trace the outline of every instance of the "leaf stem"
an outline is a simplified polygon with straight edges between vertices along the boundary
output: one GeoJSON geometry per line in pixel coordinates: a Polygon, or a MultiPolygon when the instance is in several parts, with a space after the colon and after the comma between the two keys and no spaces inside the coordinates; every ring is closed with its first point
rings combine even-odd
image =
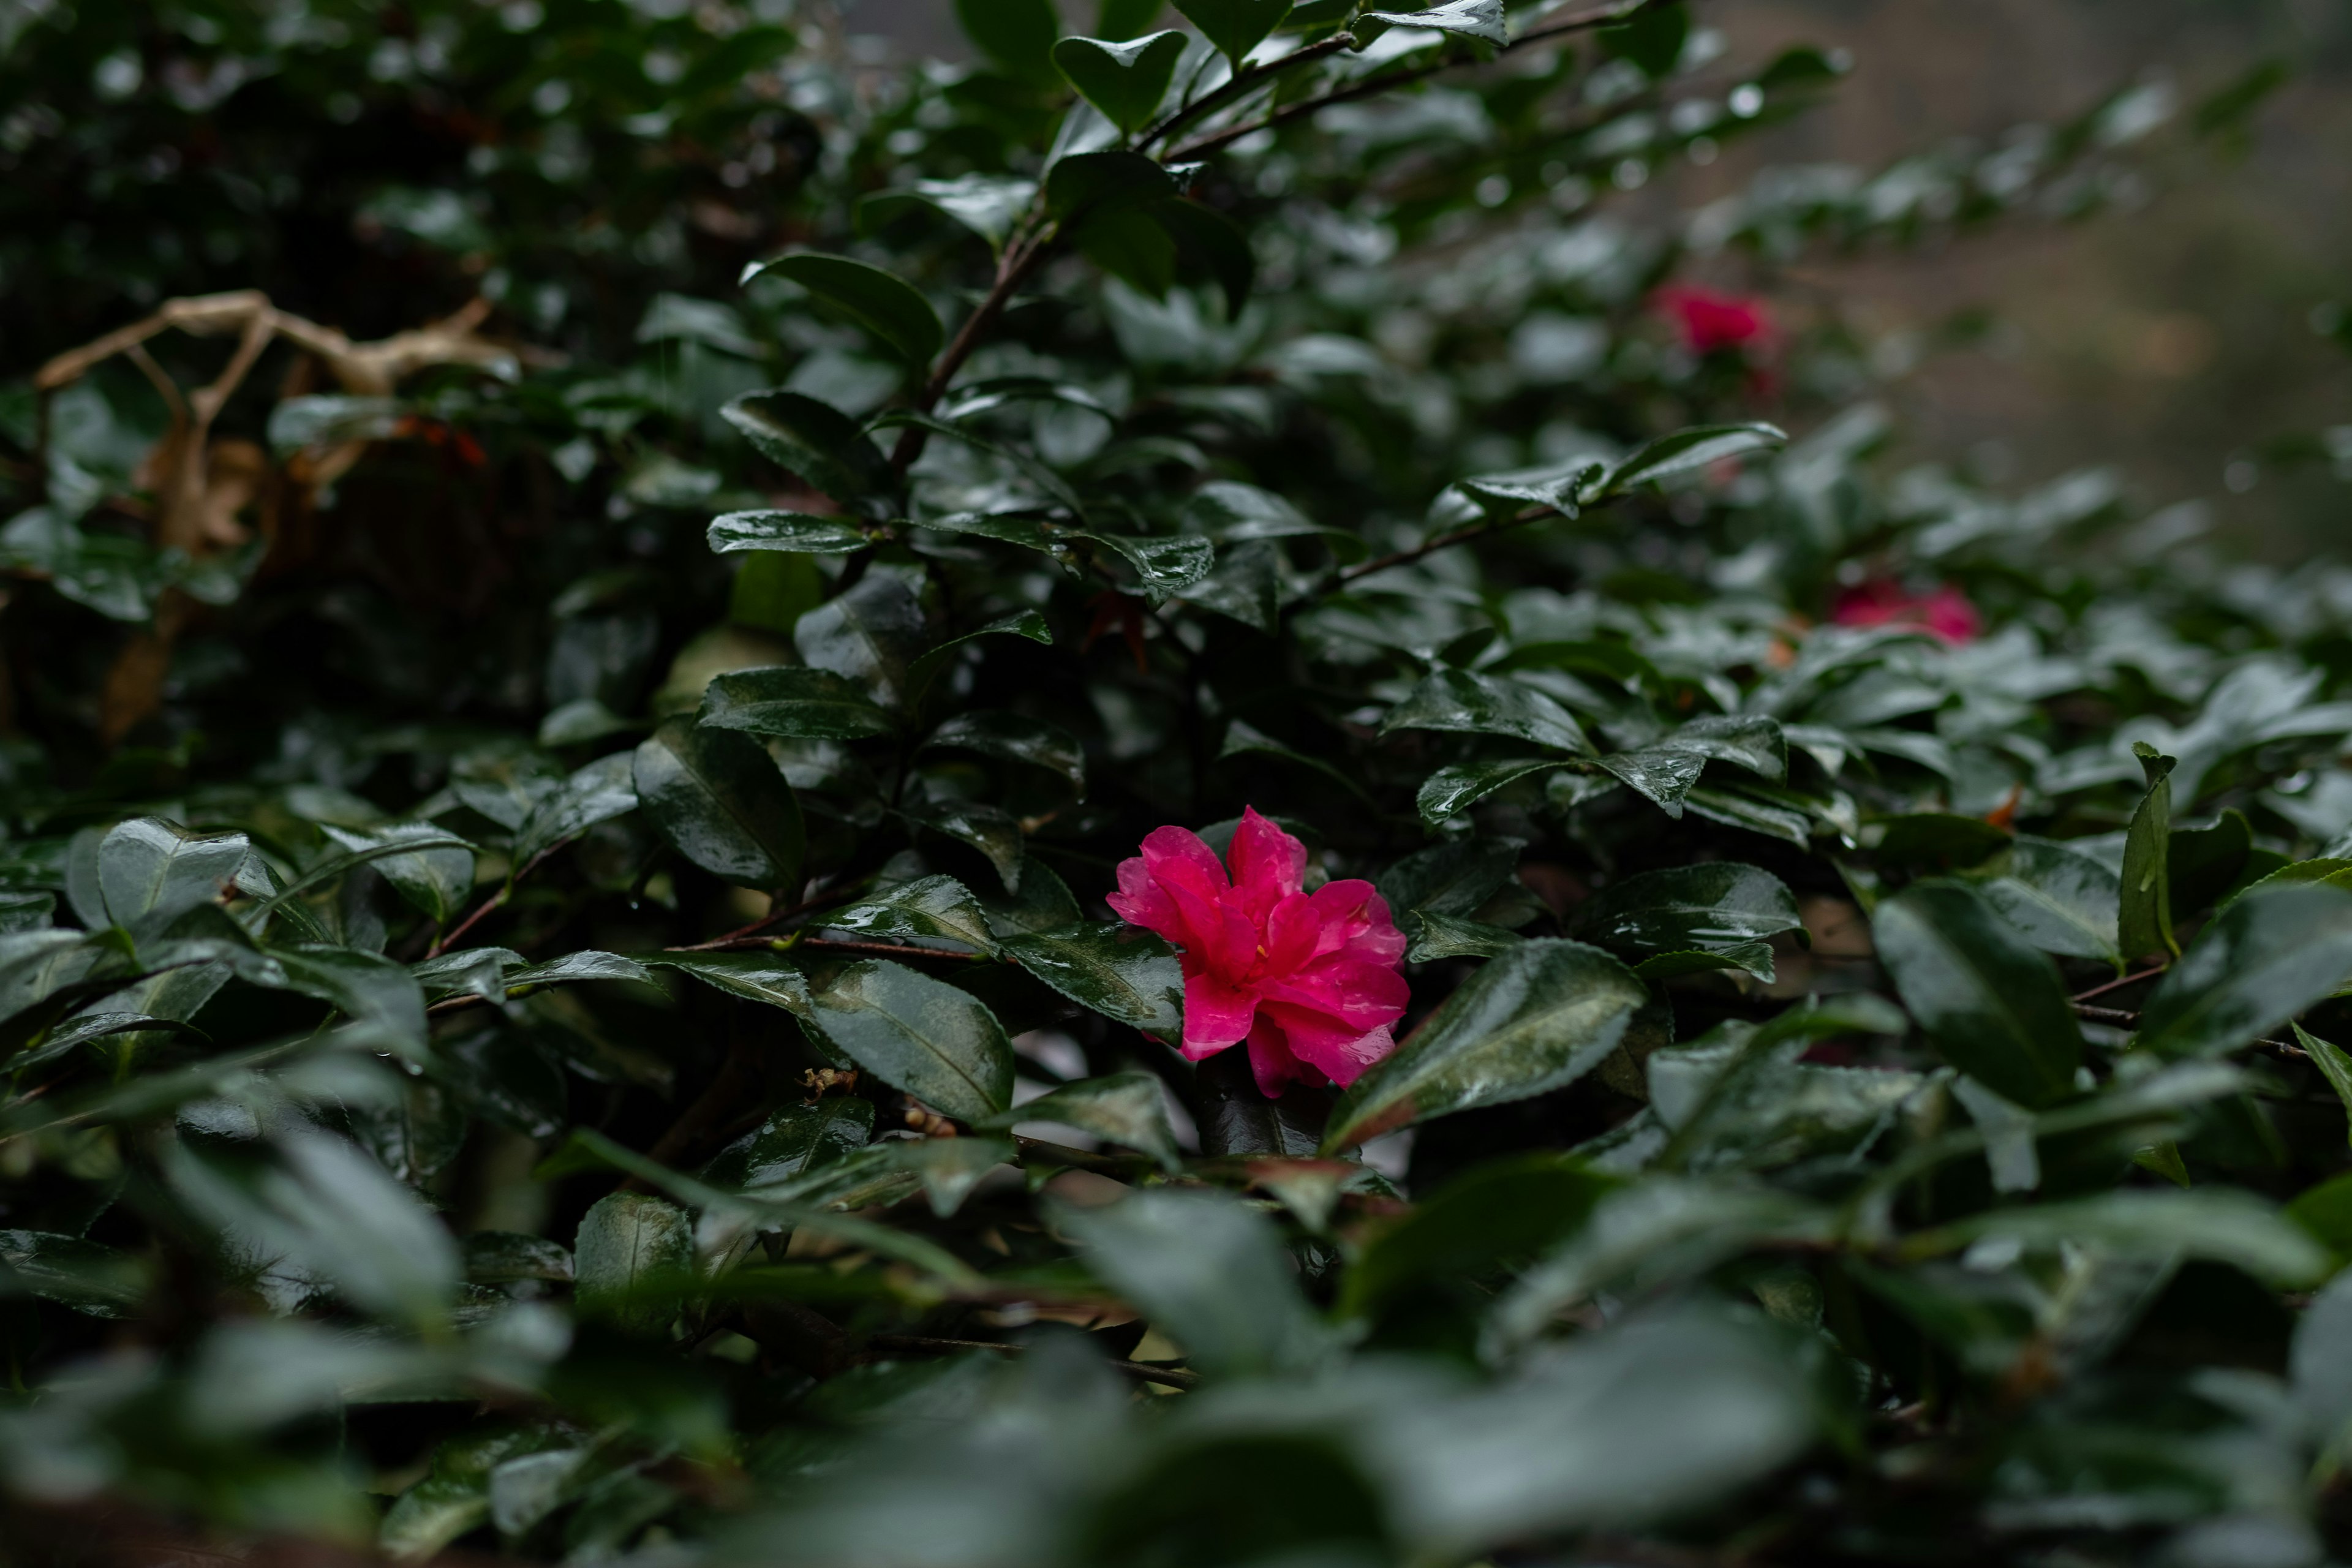
{"type": "Polygon", "coordinates": [[[2075,994],[2071,1000],[2079,1004],[2098,996],[2164,974],[2168,968],[2168,964],[2158,963],[2144,970],[2124,975],[2075,994]]]}
{"type": "Polygon", "coordinates": [[[516,886],[556,852],[572,841],[572,837],[566,837],[542,849],[509,878],[500,889],[479,905],[457,926],[436,941],[427,950],[425,958],[429,961],[453,947],[457,941],[491,912],[509,901],[516,886]]]}
{"type": "Polygon", "coordinates": [[[1462,528],[1423,542],[1419,545],[1388,553],[1339,572],[1332,581],[1337,587],[1391,567],[1412,563],[1443,549],[1498,533],[1550,516],[1560,515],[1554,507],[1532,506],[1507,519],[1493,520],[1462,528]]]}

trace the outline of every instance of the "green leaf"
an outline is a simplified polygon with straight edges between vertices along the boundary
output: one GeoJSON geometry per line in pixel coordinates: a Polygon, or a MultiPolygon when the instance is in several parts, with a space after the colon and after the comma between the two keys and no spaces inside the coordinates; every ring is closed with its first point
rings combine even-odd
{"type": "Polygon", "coordinates": [[[676,1314],[675,1296],[698,1275],[691,1219],[683,1210],[665,1199],[635,1192],[615,1192],[597,1201],[583,1216],[573,1243],[575,1298],[583,1312],[637,1333],[659,1333],[676,1314]]]}
{"type": "Polygon", "coordinates": [[[803,616],[794,630],[794,644],[806,666],[831,671],[861,684],[874,702],[893,710],[903,706],[912,689],[909,667],[922,649],[926,625],[917,580],[902,569],[880,565],[866,573],[854,586],[803,616]]]}
{"type": "Polygon", "coordinates": [[[1485,958],[1497,956],[1527,940],[1507,928],[1425,910],[1406,910],[1397,921],[1409,940],[1407,961],[1418,963],[1455,957],[1485,958]]]}
{"type": "Polygon", "coordinates": [[[1576,930],[1580,936],[1615,952],[1640,956],[1739,948],[1802,928],[1794,896],[1779,879],[1756,867],[1729,862],[1713,862],[1663,868],[1629,877],[1604,889],[1576,909],[1576,930]]]}
{"type": "Polygon", "coordinates": [[[2002,828],[1979,817],[1944,812],[1917,812],[1892,817],[1884,823],[1877,847],[1880,859],[1894,866],[1954,870],[1978,867],[2011,846],[2013,837],[2002,828]]]}
{"type": "Polygon", "coordinates": [[[1014,934],[1056,930],[1079,921],[1082,913],[1073,894],[1051,867],[1041,862],[1026,863],[1018,889],[1008,889],[1003,897],[985,897],[982,900],[990,928],[1001,940],[1014,934]]]}
{"type": "Polygon", "coordinates": [[[1614,57],[1631,61],[1654,80],[1670,76],[1679,63],[1692,26],[1687,5],[1676,0],[1633,6],[1623,22],[1600,29],[1599,37],[1603,46],[1614,57]]]}
{"type": "Polygon", "coordinates": [[[2126,960],[2161,953],[2168,957],[2180,952],[2173,932],[2168,865],[2173,759],[2161,756],[2144,742],[2134,745],[2147,773],[2148,789],[2132,817],[2127,832],[2120,884],[2118,943],[2126,960]]]}
{"type": "Polygon", "coordinates": [[[1034,200],[1038,189],[1035,180],[1005,175],[971,173],[950,179],[923,179],[906,188],[872,192],[859,200],[857,213],[860,233],[871,233],[909,204],[929,205],[974,232],[1000,251],[1034,200]]]}
{"type": "Polygon", "coordinates": [[[2096,959],[2118,965],[2124,962],[2116,939],[2120,880],[2107,866],[2060,842],[2020,836],[2001,872],[1978,884],[1985,900],[2034,945],[2050,953],[2096,959]]]}
{"type": "Polygon", "coordinates": [[[839,518],[770,510],[732,512],[713,520],[707,531],[708,546],[716,552],[766,551],[819,554],[847,554],[865,548],[872,542],[855,523],[839,518]]]}
{"type": "Polygon", "coordinates": [[[1238,69],[1245,57],[1278,27],[1292,9],[1292,0],[1175,0],[1175,7],[1238,69]]]}
{"type": "Polygon", "coordinates": [[[2290,1023],[2294,1037],[2346,1108],[2347,1114],[2347,1142],[2352,1142],[2352,1056],[2333,1044],[2310,1035],[2298,1024],[2290,1023]]]}
{"type": "Polygon", "coordinates": [[[1060,24],[1052,0],[954,0],[957,20],[967,37],[997,65],[1017,79],[1034,85],[1051,85],[1058,79],[1051,59],[1060,24]]]}
{"type": "Polygon", "coordinates": [[[1003,1129],[1020,1123],[1048,1122],[1070,1126],[1150,1155],[1171,1174],[1181,1167],[1181,1152],[1168,1116],[1161,1081],[1150,1072],[1132,1071],[1065,1084],[992,1118],[987,1126],[1003,1129]]]}
{"type": "Polygon", "coordinates": [[[1002,635],[1016,636],[1047,647],[1054,641],[1050,626],[1036,610],[1024,609],[997,618],[969,632],[960,633],[926,650],[908,666],[905,684],[911,700],[919,700],[928,690],[931,682],[960,647],[980,637],[1002,635]]]}
{"type": "Polygon", "coordinates": [[[1297,751],[1237,718],[1229,722],[1218,760],[1251,753],[1267,755],[1310,769],[1328,782],[1339,785],[1369,805],[1378,806],[1362,784],[1329,761],[1297,751]]]}
{"type": "Polygon", "coordinates": [[[776,952],[753,951],[699,953],[662,953],[643,955],[646,965],[677,969],[726,993],[782,1008],[806,1021],[814,1016],[806,976],[795,961],[776,952]]]}
{"type": "Polygon", "coordinates": [[[2213,823],[2203,828],[2174,827],[2168,839],[2168,901],[2171,910],[2190,916],[2214,904],[2239,879],[2249,863],[2253,847],[2251,825],[2244,814],[2231,807],[2221,812],[2213,823]]]}
{"type": "Polygon", "coordinates": [[[148,1270],[138,1259],[112,1247],[66,1235],[19,1229],[0,1231],[0,1301],[20,1290],[98,1318],[119,1319],[133,1316],[147,1291],[148,1270]]]}
{"type": "Polygon", "coordinates": [[[1619,1184],[1562,1154],[1546,1152],[1507,1156],[1479,1165],[1452,1180],[1391,1226],[1374,1233],[1343,1279],[1340,1310],[1349,1317],[1363,1317],[1408,1291],[1468,1288],[1531,1261],[1578,1230],[1599,1200],[1619,1184]]]}
{"type": "Polygon", "coordinates": [[[977,849],[994,866],[1006,893],[1017,892],[1026,869],[1025,840],[1019,820],[1000,807],[971,801],[949,800],[908,803],[902,813],[908,820],[977,849]]]}
{"type": "Polygon", "coordinates": [[[1016,1146],[1009,1141],[976,1136],[961,1136],[898,1142],[888,1146],[897,1165],[917,1176],[934,1215],[942,1218],[954,1215],[971,1193],[989,1173],[1017,1159],[1016,1146]]]}
{"type": "Polygon", "coordinates": [[[1117,40],[1132,38],[1142,33],[1161,13],[1166,0],[1098,0],[1097,11],[1097,32],[1103,37],[1117,40]]]}
{"type": "Polygon", "coordinates": [[[635,754],[632,779],[647,820],[673,848],[703,869],[739,885],[790,895],[798,892],[804,837],[798,801],[772,759],[759,744],[738,733],[698,726],[689,715],[666,720],[635,754]]]}
{"type": "Polygon", "coordinates": [[[1580,942],[1533,940],[1489,962],[1453,994],[1392,1055],[1375,1065],[1346,1092],[1334,1110],[1322,1147],[1331,1152],[1387,1131],[1441,1115],[1535,1096],[1574,1081],[1615,1048],[1634,1012],[1649,1001],[1649,988],[1613,957],[1580,942]]]}
{"type": "Polygon", "coordinates": [[[1591,755],[1591,747],[1575,720],[1549,695],[1519,682],[1448,668],[1433,672],[1381,721],[1381,735],[1408,729],[1505,735],[1581,755],[1591,755]]]}
{"type": "Polygon", "coordinates": [[[1181,1040],[1184,979],[1175,951],[1157,936],[1119,921],[1077,923],[1006,936],[1001,943],[1003,952],[1055,991],[1118,1022],[1170,1043],[1181,1040]]]}
{"type": "Polygon", "coordinates": [[[1201,277],[1215,283],[1223,295],[1229,321],[1238,320],[1252,293],[1256,269],[1255,256],[1247,232],[1232,216],[1189,197],[1155,205],[1147,214],[1175,244],[1180,277],[1201,277]]]}
{"type": "Polygon", "coordinates": [[[386,848],[404,843],[429,841],[436,847],[411,853],[384,853],[372,861],[377,870],[404,900],[442,927],[460,912],[475,884],[475,852],[469,847],[448,847],[449,836],[430,824],[410,823],[356,831],[327,826],[320,829],[326,837],[348,851],[386,848]]]}
{"type": "Polygon", "coordinates": [[[1205,579],[1215,562],[1215,546],[1209,540],[1190,536],[1134,536],[1087,531],[1083,536],[1108,547],[1127,561],[1135,571],[1145,592],[1154,597],[1182,591],[1205,579]]]}
{"type": "MultiPolygon", "coordinates": [[[[927,367],[944,343],[944,328],[929,302],[913,287],[882,268],[849,257],[805,250],[746,267],[740,282],[763,273],[773,273],[797,282],[814,298],[851,319],[918,370],[927,367]]],[[[992,8],[1009,6],[1027,0],[988,0],[992,8]]]]}
{"type": "Polygon", "coordinates": [[[1962,883],[1931,879],[1880,903],[1872,920],[1877,952],[1906,1004],[1946,1059],[2010,1100],[2035,1110],[2072,1096],[2084,1051],[2080,1029],[2056,968],[1971,888],[1962,883]]]}
{"type": "Polygon", "coordinates": [[[1683,798],[1683,805],[1692,815],[1794,845],[1801,849],[1810,847],[1811,819],[1805,812],[1777,801],[1762,798],[1751,790],[1696,784],[1683,798]]]}
{"type": "Polygon", "coordinates": [[[1085,754],[1082,743],[1061,726],[1006,710],[978,710],[954,715],[936,728],[919,749],[951,748],[968,750],[1042,767],[1062,775],[1082,797],[1085,791],[1085,754]]]}
{"type": "Polygon", "coordinates": [[[1522,779],[1558,770],[1563,765],[1559,758],[1531,760],[1521,759],[1454,764],[1443,768],[1425,780],[1417,794],[1416,805],[1423,819],[1433,826],[1451,818],[1479,800],[1522,779]]]}
{"type": "Polygon", "coordinates": [[[1104,1208],[1059,1210],[1058,1226],[1076,1241],[1097,1273],[1186,1351],[1191,1364],[1208,1376],[1258,1376],[1311,1369],[1334,1349],[1330,1335],[1298,1290],[1290,1260],[1273,1225],[1228,1195],[1209,1191],[1160,1188],[1138,1191],[1104,1208]]]}
{"type": "Polygon", "coordinates": [[[1446,0],[1444,4],[1418,12],[1368,11],[1363,19],[1402,26],[1438,30],[1475,38],[1500,47],[1510,43],[1503,0],[1446,0]]]}
{"type": "Polygon", "coordinates": [[[638,800],[634,777],[634,753],[622,750],[591,763],[572,773],[563,784],[540,800],[517,832],[513,854],[517,869],[554,847],[579,836],[591,827],[637,808],[638,800]]]}
{"type": "Polygon", "coordinates": [[[1742,423],[1686,428],[1646,444],[1612,468],[1597,486],[1597,497],[1619,496],[1639,487],[1712,467],[1717,463],[1761,451],[1778,450],[1788,443],[1786,434],[1769,424],[1742,423]]]}
{"type": "Polygon", "coordinates": [[[98,879],[109,919],[115,924],[157,931],[184,911],[217,899],[232,885],[252,847],[245,834],[200,836],[157,817],[140,817],[121,823],[106,834],[98,847],[98,879]]]}
{"type": "MultiPolygon", "coordinates": [[[[404,966],[380,953],[320,944],[273,948],[268,954],[283,988],[326,1001],[353,1020],[375,1026],[413,1050],[422,1052],[427,1029],[422,989],[404,966]]],[[[247,970],[248,978],[265,978],[247,970]]]]}
{"type": "Polygon", "coordinates": [[[2138,1047],[2169,1058],[2220,1054],[2262,1037],[2340,987],[2352,973],[2352,893],[2322,884],[2251,892],[2233,901],[2210,922],[2171,967],[2142,1009],[2137,1034],[2138,1047]]]}
{"type": "Polygon", "coordinates": [[[1184,600],[1226,616],[1269,635],[1278,632],[1281,609],[1283,563],[1279,551],[1271,542],[1256,542],[1228,550],[1211,574],[1181,593],[1184,600]]]}
{"type": "Polygon", "coordinates": [[[478,1231],[464,1237],[461,1243],[465,1277],[470,1284],[493,1285],[531,1280],[569,1283],[575,1278],[574,1259],[567,1248],[546,1237],[503,1231],[478,1231]]]}
{"type": "Polygon", "coordinates": [[[273,1272],[329,1284],[353,1305],[423,1326],[439,1320],[460,1279],[460,1258],[447,1230],[414,1195],[352,1143],[298,1121],[277,1128],[267,1149],[197,1147],[184,1139],[160,1145],[158,1162],[164,1178],[184,1204],[257,1262],[274,1265],[273,1272]]]}
{"type": "Polygon", "coordinates": [[[833,1045],[879,1079],[957,1120],[976,1123],[1009,1107],[1014,1069],[1013,1053],[1003,1029],[989,1009],[967,993],[892,962],[868,960],[848,965],[812,995],[814,1021],[833,1045]]]}
{"type": "Polygon", "coordinates": [[[1932,1257],[1990,1242],[2045,1248],[2065,1246],[2115,1256],[2167,1258],[2183,1256],[2228,1264],[2278,1288],[2305,1287],[2326,1277],[2333,1266],[2324,1248],[2271,1204],[2242,1189],[2203,1188],[2188,1191],[2122,1189],[2083,1198],[1992,1210],[1907,1237],[1902,1248],[1909,1257],[1932,1257]]]}
{"type": "Polygon", "coordinates": [[[771,1113],[760,1126],[723,1148],[700,1173],[701,1179],[726,1189],[772,1187],[811,1171],[838,1163],[871,1141],[877,1114],[872,1101],[852,1095],[835,1095],[812,1106],[790,1105],[771,1113]]]}
{"type": "Polygon", "coordinates": [[[893,494],[898,486],[885,459],[856,421],[827,405],[796,392],[779,388],[743,394],[726,404],[720,411],[723,418],[748,439],[760,453],[844,505],[856,505],[893,494]]]}
{"type": "Polygon", "coordinates": [[[1410,911],[1460,917],[1470,916],[1513,881],[1521,846],[1515,840],[1490,837],[1452,840],[1418,852],[1393,864],[1377,879],[1376,889],[1396,915],[1410,911]]]}
{"type": "Polygon", "coordinates": [[[785,666],[729,672],[714,678],[706,689],[697,722],[705,727],[797,739],[856,740],[888,735],[897,729],[893,718],[869,700],[860,684],[828,669],[785,666]]]}
{"type": "Polygon", "coordinates": [[[978,900],[961,881],[948,875],[931,875],[895,886],[851,906],[819,917],[824,927],[875,937],[902,940],[940,938],[960,942],[993,956],[998,947],[978,900]]]}
{"type": "Polygon", "coordinates": [[[1773,951],[1767,942],[1752,942],[1728,944],[1720,948],[1683,950],[1658,953],[1633,963],[1633,973],[1646,981],[1654,982],[1693,973],[1730,970],[1741,971],[1769,984],[1775,979],[1773,951]]]}
{"type": "Polygon", "coordinates": [[[1181,193],[1180,185],[1165,167],[1145,154],[1119,150],[1072,153],[1056,161],[1046,174],[1045,191],[1048,212],[1064,225],[1075,227],[1172,199],[1181,193]]]}
{"type": "Polygon", "coordinates": [[[1080,37],[1066,37],[1054,46],[1051,56],[1064,76],[1091,103],[1123,132],[1130,134],[1152,119],[1164,97],[1186,47],[1183,33],[1168,29],[1126,43],[1080,37]]]}

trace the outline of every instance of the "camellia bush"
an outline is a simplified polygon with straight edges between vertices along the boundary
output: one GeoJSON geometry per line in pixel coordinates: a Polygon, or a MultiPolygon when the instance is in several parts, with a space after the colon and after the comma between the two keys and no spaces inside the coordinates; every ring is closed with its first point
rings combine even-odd
{"type": "Polygon", "coordinates": [[[1812,104],[1852,64],[1832,47],[1737,58],[1701,5],[1106,0],[1081,37],[1044,0],[961,0],[973,62],[899,67],[814,0],[165,0],[0,11],[0,1557],[28,1564],[360,1559],[973,1568],[1769,1563],[2312,1565],[2352,1552],[2341,1453],[2352,1418],[2352,573],[2230,564],[2192,505],[2154,510],[2095,469],[2016,495],[1906,455],[1881,395],[1937,339],[1881,339],[1779,286],[1795,263],[2129,212],[2252,111],[2274,70],[2189,99],[2144,81],[2065,121],[1861,167],[1769,168],[1685,213],[1667,177],[1812,104]]]}

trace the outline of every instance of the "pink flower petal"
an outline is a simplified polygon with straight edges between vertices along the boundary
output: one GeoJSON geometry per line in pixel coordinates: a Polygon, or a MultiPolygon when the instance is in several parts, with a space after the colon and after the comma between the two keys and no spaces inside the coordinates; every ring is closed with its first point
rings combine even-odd
{"type": "Polygon", "coordinates": [[[1281,899],[1300,891],[1307,855],[1303,843],[1247,806],[1227,852],[1234,887],[1243,894],[1244,905],[1254,919],[1262,920],[1281,899]]]}
{"type": "Polygon", "coordinates": [[[1284,1033],[1291,1056],[1320,1070],[1333,1082],[1344,1088],[1356,1080],[1364,1071],[1394,1050],[1394,1039],[1388,1025],[1360,1033],[1337,1024],[1324,1016],[1271,1005],[1265,1011],[1284,1033]]]}
{"type": "Polygon", "coordinates": [[[1392,966],[1402,959],[1408,943],[1394,925],[1388,907],[1368,880],[1341,879],[1329,882],[1311,896],[1317,917],[1323,927],[1317,956],[1339,952],[1368,962],[1392,966]]]}
{"type": "Polygon", "coordinates": [[[1261,1092],[1269,1098],[1277,1098],[1291,1082],[1318,1085],[1327,1076],[1299,1059],[1293,1052],[1281,1027],[1263,1017],[1249,1037],[1248,1048],[1254,1076],[1261,1092]]]}
{"type": "Polygon", "coordinates": [[[1184,1051],[1192,1060],[1238,1043],[1250,1034],[1257,1009],[1257,996],[1248,990],[1228,984],[1223,979],[1212,973],[1200,973],[1186,979],[1184,1006],[1184,1051]]]}
{"type": "Polygon", "coordinates": [[[1265,999],[1326,1015],[1359,1035],[1400,1017],[1410,998],[1410,988],[1401,974],[1388,968],[1345,957],[1331,957],[1286,975],[1267,978],[1262,993],[1265,999]]]}

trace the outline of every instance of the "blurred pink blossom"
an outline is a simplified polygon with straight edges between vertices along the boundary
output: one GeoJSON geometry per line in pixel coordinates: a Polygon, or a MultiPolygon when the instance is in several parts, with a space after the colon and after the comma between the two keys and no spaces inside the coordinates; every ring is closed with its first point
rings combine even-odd
{"type": "Polygon", "coordinates": [[[1981,615],[1957,587],[1942,584],[1927,594],[1913,594],[1891,578],[1873,579],[1840,592],[1830,617],[1834,624],[1853,627],[1902,626],[1926,630],[1948,644],[1958,647],[1974,640],[1982,631],[1981,615]]]}
{"type": "Polygon", "coordinates": [[[1767,306],[1760,298],[1727,294],[1687,284],[1668,284],[1654,291],[1652,303],[1677,326],[1685,347],[1701,355],[1725,350],[1741,351],[1769,345],[1778,334],[1767,306]]]}
{"type": "Polygon", "coordinates": [[[1183,1056],[1197,1061],[1246,1040],[1255,1078],[1263,1092],[1277,1095],[1287,1082],[1349,1084],[1395,1048],[1391,1028],[1405,1009],[1410,989],[1398,969],[1407,944],[1370,882],[1353,879],[1329,881],[1311,895],[1302,891],[1305,845],[1252,809],[1246,809],[1229,849],[1230,873],[1199,836],[1177,826],[1161,826],[1144,838],[1139,857],[1122,861],[1109,905],[1124,920],[1159,933],[1181,950],[1185,985],[1183,1056]]]}

